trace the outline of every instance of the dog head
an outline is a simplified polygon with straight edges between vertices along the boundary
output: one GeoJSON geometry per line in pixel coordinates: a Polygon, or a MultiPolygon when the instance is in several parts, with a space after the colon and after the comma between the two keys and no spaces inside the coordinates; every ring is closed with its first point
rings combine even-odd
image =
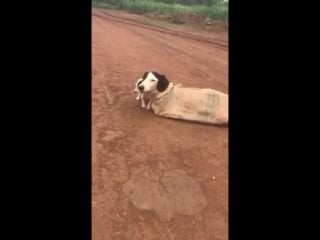
{"type": "Polygon", "coordinates": [[[169,82],[165,75],[162,75],[156,72],[152,71],[148,72],[145,72],[142,77],[142,81],[138,84],[138,90],[143,93],[144,92],[148,92],[155,93],[162,92],[166,90],[169,84],[169,82]]]}

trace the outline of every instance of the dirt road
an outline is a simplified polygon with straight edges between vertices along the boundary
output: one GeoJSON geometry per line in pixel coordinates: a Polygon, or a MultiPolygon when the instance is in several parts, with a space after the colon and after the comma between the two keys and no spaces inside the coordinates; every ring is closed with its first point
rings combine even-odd
{"type": "Polygon", "coordinates": [[[93,240],[124,240],[228,240],[228,128],[204,125],[156,117],[152,112],[141,108],[133,91],[135,81],[147,70],[155,70],[166,75],[170,81],[193,87],[208,87],[228,93],[228,53],[226,35],[194,32],[187,30],[176,33],[142,25],[132,20],[125,20],[112,17],[97,9],[92,10],[92,157],[92,192],[92,226],[93,240]]]}

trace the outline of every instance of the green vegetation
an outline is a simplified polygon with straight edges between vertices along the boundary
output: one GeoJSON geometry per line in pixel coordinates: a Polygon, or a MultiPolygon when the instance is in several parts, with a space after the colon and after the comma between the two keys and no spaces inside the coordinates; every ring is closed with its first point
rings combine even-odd
{"type": "Polygon", "coordinates": [[[169,15],[170,21],[176,23],[183,23],[182,15],[193,13],[204,17],[208,17],[215,20],[223,20],[227,19],[228,9],[228,4],[220,0],[92,0],[93,6],[98,7],[126,10],[139,14],[150,13],[169,15]]]}

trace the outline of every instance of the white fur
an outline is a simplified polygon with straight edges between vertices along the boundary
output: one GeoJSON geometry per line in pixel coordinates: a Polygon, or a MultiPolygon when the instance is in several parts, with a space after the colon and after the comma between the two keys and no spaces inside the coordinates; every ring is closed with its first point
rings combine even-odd
{"type": "Polygon", "coordinates": [[[149,110],[151,109],[151,105],[153,100],[153,94],[148,92],[149,93],[141,93],[138,88],[139,82],[140,82],[144,79],[141,78],[139,79],[138,79],[135,85],[135,87],[134,92],[138,93],[136,100],[141,100],[141,107],[146,109],[149,110]]]}
{"type": "Polygon", "coordinates": [[[150,93],[142,93],[141,99],[142,101],[142,108],[147,108],[145,109],[149,110],[151,109],[152,101],[153,103],[154,94],[150,93]],[[148,102],[147,106],[146,103],[146,102],[148,102]]]}
{"type": "MultiPolygon", "coordinates": [[[[149,72],[147,76],[144,80],[144,81],[139,85],[144,87],[144,93],[148,93],[147,92],[155,94],[157,93],[156,87],[157,89],[158,80],[156,76],[151,72],[149,72]]],[[[139,81],[140,80],[138,80],[137,85],[139,81]]]]}

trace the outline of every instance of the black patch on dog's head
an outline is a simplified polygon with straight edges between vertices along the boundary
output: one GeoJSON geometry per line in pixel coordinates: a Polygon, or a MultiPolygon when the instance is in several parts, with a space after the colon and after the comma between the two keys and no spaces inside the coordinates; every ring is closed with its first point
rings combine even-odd
{"type": "Polygon", "coordinates": [[[156,76],[158,80],[157,89],[160,92],[162,92],[166,90],[169,84],[169,80],[167,79],[165,75],[162,75],[156,72],[151,72],[154,73],[152,74],[156,76]]]}
{"type": "Polygon", "coordinates": [[[142,77],[143,80],[145,80],[145,79],[148,75],[149,72],[145,72],[142,77]]]}

